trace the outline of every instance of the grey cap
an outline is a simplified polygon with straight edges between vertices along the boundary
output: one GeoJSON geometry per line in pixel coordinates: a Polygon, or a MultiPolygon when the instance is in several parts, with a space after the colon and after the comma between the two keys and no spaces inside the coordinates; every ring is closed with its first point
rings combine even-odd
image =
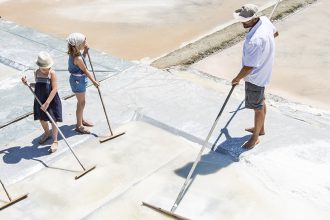
{"type": "Polygon", "coordinates": [[[258,17],[257,15],[258,9],[259,11],[258,6],[251,4],[245,4],[247,5],[243,5],[240,9],[235,10],[235,12],[233,14],[234,18],[241,22],[246,22],[254,18],[258,17]]]}

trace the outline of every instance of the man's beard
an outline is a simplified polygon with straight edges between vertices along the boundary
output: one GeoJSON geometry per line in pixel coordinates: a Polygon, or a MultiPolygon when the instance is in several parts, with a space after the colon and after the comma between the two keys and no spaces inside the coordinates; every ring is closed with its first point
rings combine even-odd
{"type": "Polygon", "coordinates": [[[251,27],[251,25],[243,23],[243,27],[247,29],[251,27]]]}

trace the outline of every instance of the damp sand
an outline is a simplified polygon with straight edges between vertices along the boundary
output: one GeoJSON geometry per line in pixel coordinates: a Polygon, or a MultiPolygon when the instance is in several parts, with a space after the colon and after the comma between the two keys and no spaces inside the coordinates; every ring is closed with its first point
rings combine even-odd
{"type": "MultiPolygon", "coordinates": [[[[184,1],[170,0],[166,1],[158,0],[144,0],[140,1],[130,0],[110,0],[106,1],[102,0],[72,0],[68,1],[60,0],[55,1],[25,0],[12,0],[0,1],[1,15],[3,19],[12,21],[58,37],[65,38],[70,32],[82,32],[87,36],[90,46],[97,49],[128,60],[139,60],[146,57],[155,58],[179,48],[185,42],[192,41],[207,33],[215,27],[232,19],[232,14],[233,10],[238,8],[242,5],[249,2],[248,0],[224,1],[226,0],[188,0],[184,1]]],[[[254,0],[254,3],[262,5],[274,0],[254,0]]]]}

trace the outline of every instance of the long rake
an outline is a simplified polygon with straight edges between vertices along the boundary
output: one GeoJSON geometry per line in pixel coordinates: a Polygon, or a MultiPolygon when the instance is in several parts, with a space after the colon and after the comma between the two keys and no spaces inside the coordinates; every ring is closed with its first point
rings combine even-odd
{"type": "MultiPolygon", "coordinates": [[[[102,136],[104,137],[99,139],[100,143],[102,143],[115,138],[125,134],[125,132],[121,132],[116,134],[113,133],[110,124],[108,114],[107,114],[105,106],[103,100],[101,92],[99,87],[97,87],[98,92],[102,105],[107,122],[110,133],[110,136],[102,136]]],[[[89,53],[88,51],[87,53],[88,57],[91,68],[95,79],[96,81],[96,77],[95,73],[91,60],[89,53]]]]}
{"type": "Polygon", "coordinates": [[[2,181],[0,179],[0,182],[9,200],[9,202],[4,205],[0,206],[0,210],[2,210],[22,200],[28,197],[28,194],[23,195],[18,197],[14,199],[12,199],[4,185],[2,181]]]}
{"type": "MultiPolygon", "coordinates": [[[[46,112],[45,112],[48,117],[54,126],[55,126],[62,137],[66,144],[69,148],[71,152],[82,168],[83,170],[83,172],[75,177],[76,180],[83,176],[89,172],[96,168],[96,166],[95,165],[91,167],[88,169],[86,169],[78,158],[70,145],[62,132],[56,124],[52,117],[47,110],[46,112]]],[[[39,104],[41,106],[42,104],[38,97],[37,97],[35,93],[31,87],[29,83],[26,84],[32,93],[39,104]]]]}
{"type": "Polygon", "coordinates": [[[142,202],[142,204],[153,209],[176,218],[184,220],[185,219],[189,219],[182,216],[177,215],[175,212],[180,202],[184,196],[187,189],[189,185],[189,183],[194,172],[203,152],[207,146],[210,138],[214,130],[223,111],[235,87],[235,85],[233,85],[229,93],[226,98],[224,103],[221,108],[220,112],[218,114],[213,124],[211,129],[208,134],[200,150],[198,155],[191,168],[187,177],[170,211],[161,208],[145,202],[142,202]]]}

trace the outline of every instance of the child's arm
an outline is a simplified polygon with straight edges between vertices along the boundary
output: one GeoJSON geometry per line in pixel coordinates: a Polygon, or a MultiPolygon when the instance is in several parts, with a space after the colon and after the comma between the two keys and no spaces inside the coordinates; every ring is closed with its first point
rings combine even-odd
{"type": "Polygon", "coordinates": [[[91,80],[95,87],[98,87],[99,85],[99,83],[94,79],[93,75],[89,72],[84,63],[81,57],[76,57],[75,60],[75,65],[77,65],[87,77],[91,80]]]}
{"type": "Polygon", "coordinates": [[[57,92],[58,87],[57,82],[57,78],[54,70],[50,70],[51,79],[51,83],[52,89],[47,99],[43,105],[41,107],[42,110],[45,111],[48,109],[50,103],[53,99],[55,96],[57,92]]]}
{"type": "Polygon", "coordinates": [[[82,56],[85,58],[88,52],[89,48],[87,43],[86,42],[82,56]]]}
{"type": "MultiPolygon", "coordinates": [[[[30,83],[30,86],[34,88],[35,88],[35,84],[37,83],[33,82],[35,83],[30,83]]],[[[34,76],[36,82],[36,71],[34,71],[34,76]]]]}
{"type": "Polygon", "coordinates": [[[35,87],[35,83],[28,83],[27,78],[26,80],[26,76],[23,76],[21,79],[21,81],[24,83],[22,84],[29,85],[32,87],[35,87]]]}

